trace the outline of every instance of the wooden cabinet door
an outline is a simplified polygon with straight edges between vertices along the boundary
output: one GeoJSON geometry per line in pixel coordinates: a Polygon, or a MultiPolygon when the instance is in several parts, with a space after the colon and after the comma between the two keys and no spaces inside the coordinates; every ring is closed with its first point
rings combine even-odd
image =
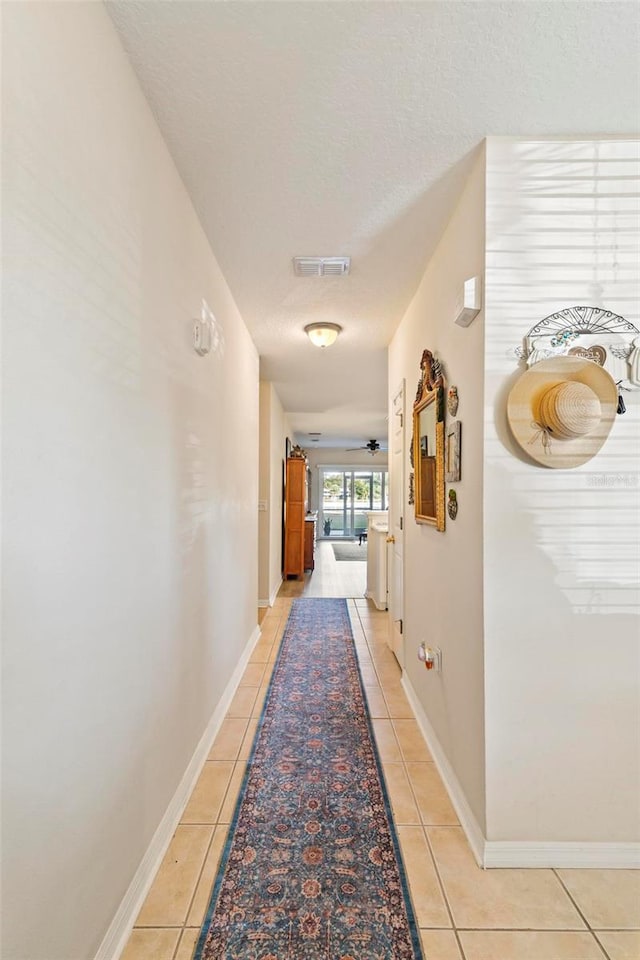
{"type": "Polygon", "coordinates": [[[285,537],[285,553],[284,576],[302,576],[304,572],[304,536],[306,493],[306,460],[299,458],[290,458],[287,462],[286,478],[285,537]]]}
{"type": "Polygon", "coordinates": [[[313,571],[314,567],[315,536],[316,528],[316,519],[305,519],[305,535],[304,546],[305,550],[304,563],[304,569],[313,571]]]}

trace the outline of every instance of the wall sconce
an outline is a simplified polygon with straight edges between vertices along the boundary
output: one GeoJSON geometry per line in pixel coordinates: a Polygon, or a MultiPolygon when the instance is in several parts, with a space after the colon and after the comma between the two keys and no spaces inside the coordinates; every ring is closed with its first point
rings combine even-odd
{"type": "Polygon", "coordinates": [[[212,350],[221,354],[224,353],[224,339],[222,327],[205,300],[202,300],[201,313],[200,318],[193,321],[193,346],[196,353],[200,356],[205,356],[212,350]]]}
{"type": "Polygon", "coordinates": [[[340,325],[333,323],[318,322],[307,325],[304,329],[312,343],[316,346],[324,348],[333,344],[342,330],[340,325]]]}

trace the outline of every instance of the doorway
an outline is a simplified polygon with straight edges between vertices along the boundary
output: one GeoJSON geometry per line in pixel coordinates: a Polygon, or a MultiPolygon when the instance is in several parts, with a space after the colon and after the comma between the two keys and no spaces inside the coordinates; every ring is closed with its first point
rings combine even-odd
{"type": "Polygon", "coordinates": [[[391,435],[391,470],[392,490],[389,516],[390,548],[388,557],[389,565],[389,577],[390,645],[401,667],[404,667],[403,609],[404,605],[404,497],[405,481],[404,477],[405,457],[405,387],[404,379],[393,397],[392,407],[393,415],[391,435]]]}
{"type": "Polygon", "coordinates": [[[367,512],[374,510],[386,510],[388,494],[388,474],[386,470],[368,470],[364,468],[347,468],[319,467],[319,482],[320,492],[318,518],[318,537],[330,539],[353,539],[367,532],[367,512]]]}

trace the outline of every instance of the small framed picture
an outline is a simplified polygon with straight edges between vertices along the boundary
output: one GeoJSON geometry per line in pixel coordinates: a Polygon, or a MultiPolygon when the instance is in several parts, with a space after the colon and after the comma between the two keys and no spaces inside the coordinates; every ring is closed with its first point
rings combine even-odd
{"type": "Polygon", "coordinates": [[[445,455],[445,478],[447,482],[455,482],[461,480],[461,425],[460,421],[453,421],[447,428],[446,432],[445,455]]]}

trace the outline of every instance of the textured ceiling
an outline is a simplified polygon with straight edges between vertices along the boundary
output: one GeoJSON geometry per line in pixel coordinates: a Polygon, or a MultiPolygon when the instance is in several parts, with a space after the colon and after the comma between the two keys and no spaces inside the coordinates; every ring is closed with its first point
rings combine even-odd
{"type": "Polygon", "coordinates": [[[491,135],[633,134],[638,129],[638,5],[632,2],[518,2],[455,2],[216,2],[212,0],[125,0],[107,5],[237,303],[260,352],[262,377],[273,381],[297,432],[322,431],[325,443],[349,446],[386,433],[386,347],[414,292],[484,137],[491,135]],[[293,255],[351,255],[353,272],[344,279],[299,279],[292,274],[293,255]],[[303,335],[304,324],[323,319],[340,323],[345,331],[332,348],[320,352],[303,335]]]}

